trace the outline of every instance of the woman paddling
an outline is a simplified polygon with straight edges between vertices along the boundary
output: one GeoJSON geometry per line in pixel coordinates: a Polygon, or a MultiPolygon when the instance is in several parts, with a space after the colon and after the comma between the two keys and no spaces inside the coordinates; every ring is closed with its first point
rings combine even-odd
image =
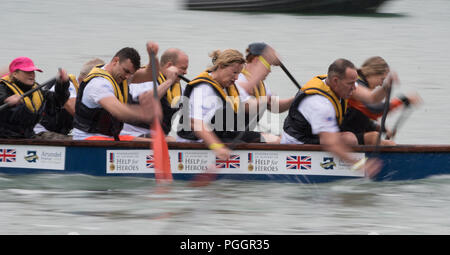
{"type": "Polygon", "coordinates": [[[214,151],[217,157],[221,159],[225,159],[229,157],[231,151],[222,142],[261,142],[261,137],[260,133],[245,130],[244,119],[238,117],[240,103],[239,96],[235,83],[244,66],[245,60],[239,51],[232,49],[228,49],[223,51],[217,50],[213,52],[210,56],[214,65],[200,74],[189,83],[186,88],[184,94],[186,102],[183,103],[182,115],[178,133],[178,141],[192,142],[197,141],[202,141],[206,143],[210,149],[214,151]]]}
{"type": "Polygon", "coordinates": [[[31,59],[26,57],[18,57],[11,62],[9,66],[9,73],[0,79],[0,104],[7,104],[11,107],[2,110],[0,113],[0,138],[33,138],[35,135],[33,128],[40,120],[47,103],[63,105],[67,100],[69,96],[68,88],[69,84],[67,73],[61,69],[59,72],[57,82],[55,86],[55,92],[49,91],[43,91],[38,89],[29,96],[22,97],[27,92],[38,86],[35,80],[35,71],[42,72],[42,70],[36,67],[31,59]]]}

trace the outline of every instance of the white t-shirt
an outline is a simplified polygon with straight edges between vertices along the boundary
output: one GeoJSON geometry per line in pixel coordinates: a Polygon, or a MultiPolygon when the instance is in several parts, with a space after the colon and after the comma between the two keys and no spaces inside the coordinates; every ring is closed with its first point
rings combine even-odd
{"type": "MultiPolygon", "coordinates": [[[[208,125],[215,114],[217,110],[222,109],[223,107],[222,99],[216,94],[215,90],[212,86],[207,83],[201,83],[195,87],[191,93],[189,100],[189,115],[190,119],[194,119],[201,120],[208,125]]],[[[177,141],[182,142],[193,142],[192,140],[188,140],[177,136],[177,141]]],[[[199,139],[198,142],[202,142],[199,139]]]]}
{"type": "MultiPolygon", "coordinates": [[[[129,84],[129,92],[133,101],[138,101],[139,96],[145,92],[154,90],[153,89],[153,82],[151,81],[146,81],[148,82],[138,83],[133,83],[129,84]]],[[[144,128],[130,124],[126,123],[124,123],[124,125],[120,135],[128,135],[135,136],[137,137],[142,135],[146,135],[150,133],[150,129],[148,128],[144,128]]]]}
{"type": "MultiPolygon", "coordinates": [[[[332,104],[326,97],[319,95],[312,95],[308,96],[302,100],[297,109],[305,118],[311,126],[312,132],[313,134],[317,135],[322,132],[339,132],[339,128],[337,123],[335,110],[332,104]]],[[[282,134],[281,143],[286,144],[303,144],[299,141],[285,132],[283,130],[282,134]]]]}
{"type": "MultiPolygon", "coordinates": [[[[249,82],[243,73],[240,73],[238,77],[238,80],[235,81],[235,83],[239,93],[240,101],[243,103],[255,96],[251,95],[242,87],[240,85],[241,82],[249,82]]],[[[266,92],[266,96],[268,97],[272,96],[272,94],[270,90],[267,86],[265,86],[266,92]]],[[[258,85],[259,87],[259,84],[258,85]]]]}
{"type": "MultiPolygon", "coordinates": [[[[103,108],[99,103],[101,99],[109,97],[115,97],[114,90],[112,84],[106,79],[102,77],[96,77],[89,81],[89,84],[85,87],[81,101],[84,105],[90,108],[103,108]]],[[[109,137],[102,134],[98,134],[88,133],[78,129],[74,127],[73,132],[73,140],[82,140],[87,138],[91,136],[96,136],[109,137]]]]}

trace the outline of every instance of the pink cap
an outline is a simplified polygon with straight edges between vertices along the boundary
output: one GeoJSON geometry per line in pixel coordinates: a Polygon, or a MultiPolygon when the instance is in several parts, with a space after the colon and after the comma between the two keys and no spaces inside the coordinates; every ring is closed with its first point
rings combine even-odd
{"type": "Polygon", "coordinates": [[[14,59],[9,66],[9,69],[10,73],[11,73],[17,70],[26,71],[37,71],[42,72],[42,70],[36,67],[31,59],[26,57],[19,57],[15,59],[14,59]]]}

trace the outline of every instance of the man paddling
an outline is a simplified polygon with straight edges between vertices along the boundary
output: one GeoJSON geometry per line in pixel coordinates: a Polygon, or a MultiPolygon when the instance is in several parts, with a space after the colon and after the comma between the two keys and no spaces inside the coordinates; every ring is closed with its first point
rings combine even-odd
{"type": "MultiPolygon", "coordinates": [[[[354,86],[358,76],[357,71],[353,63],[345,59],[338,59],[332,63],[329,67],[327,75],[317,76],[312,79],[302,87],[301,91],[298,92],[290,108],[284,123],[281,143],[302,144],[320,144],[325,146],[327,150],[358,168],[364,165],[363,161],[358,162],[349,152],[351,151],[350,146],[358,144],[356,136],[350,132],[339,132],[339,124],[342,123],[347,106],[347,100],[351,97],[366,102],[374,103],[383,99],[386,93],[385,92],[396,78],[394,74],[389,75],[381,87],[372,91],[361,86],[354,86]]],[[[366,174],[370,177],[375,175],[379,170],[381,166],[380,162],[375,159],[369,159],[365,164],[366,174]]]]}
{"type": "MultiPolygon", "coordinates": [[[[175,138],[168,136],[172,128],[172,120],[176,113],[180,108],[180,98],[183,92],[178,75],[185,75],[187,72],[189,61],[188,55],[180,49],[174,48],[168,48],[161,56],[160,64],[156,66],[159,71],[159,75],[157,78],[158,84],[157,94],[160,100],[163,112],[162,127],[166,136],[167,141],[175,141],[175,138]]],[[[138,70],[133,77],[130,87],[130,92],[132,103],[138,103],[141,95],[146,92],[153,94],[153,79],[151,65],[150,64],[138,70]]],[[[148,125],[144,123],[136,123],[130,124],[126,123],[121,133],[123,135],[131,135],[143,137],[151,137],[149,130],[148,125]]],[[[147,42],[147,49],[150,57],[151,52],[157,53],[159,47],[156,42],[147,42]]]]}
{"type": "Polygon", "coordinates": [[[119,135],[125,121],[141,121],[149,123],[155,118],[161,118],[161,113],[160,106],[156,103],[151,95],[144,95],[139,105],[132,105],[128,104],[128,80],[136,71],[140,66],[140,55],[134,48],[126,47],[117,52],[110,62],[107,65],[94,67],[89,74],[80,85],[76,101],[74,122],[73,139],[78,140],[135,140],[136,137],[119,135]]]}

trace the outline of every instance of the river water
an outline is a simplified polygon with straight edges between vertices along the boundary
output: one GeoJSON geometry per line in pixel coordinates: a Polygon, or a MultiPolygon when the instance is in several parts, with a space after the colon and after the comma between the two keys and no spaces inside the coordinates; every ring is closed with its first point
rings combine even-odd
{"type": "MultiPolygon", "coordinates": [[[[394,94],[418,92],[425,101],[412,114],[401,128],[396,141],[402,144],[450,144],[447,98],[450,90],[446,83],[450,80],[450,2],[446,0],[393,0],[382,6],[378,13],[369,15],[328,15],[256,14],[225,12],[205,12],[184,10],[179,0],[88,1],[48,0],[35,1],[27,0],[1,1],[0,32],[3,36],[0,45],[0,67],[7,66],[12,59],[19,56],[28,56],[45,72],[36,74],[40,83],[55,75],[58,67],[63,67],[70,73],[78,73],[83,63],[96,56],[108,61],[117,50],[126,46],[135,47],[141,54],[143,64],[149,61],[144,45],[149,39],[158,42],[161,51],[171,47],[182,48],[190,56],[190,65],[187,76],[193,78],[210,64],[209,53],[216,49],[233,48],[244,51],[248,43],[259,41],[267,42],[279,52],[285,65],[301,84],[316,75],[325,73],[330,63],[340,57],[348,58],[358,66],[369,56],[381,55],[399,75],[402,84],[394,89],[394,94]]],[[[185,182],[175,182],[167,193],[158,194],[154,180],[138,178],[96,177],[81,175],[36,175],[18,176],[1,174],[0,179],[0,234],[364,234],[450,234],[449,206],[450,177],[440,176],[417,181],[376,183],[365,180],[345,181],[315,185],[228,181],[218,181],[205,188],[188,188],[185,182]]],[[[288,97],[296,93],[296,88],[279,68],[274,68],[266,83],[279,97],[288,97]]],[[[278,134],[285,115],[281,114],[278,122],[264,123],[262,127],[278,134]]],[[[393,125],[398,114],[388,118],[388,125],[393,125]]]]}

